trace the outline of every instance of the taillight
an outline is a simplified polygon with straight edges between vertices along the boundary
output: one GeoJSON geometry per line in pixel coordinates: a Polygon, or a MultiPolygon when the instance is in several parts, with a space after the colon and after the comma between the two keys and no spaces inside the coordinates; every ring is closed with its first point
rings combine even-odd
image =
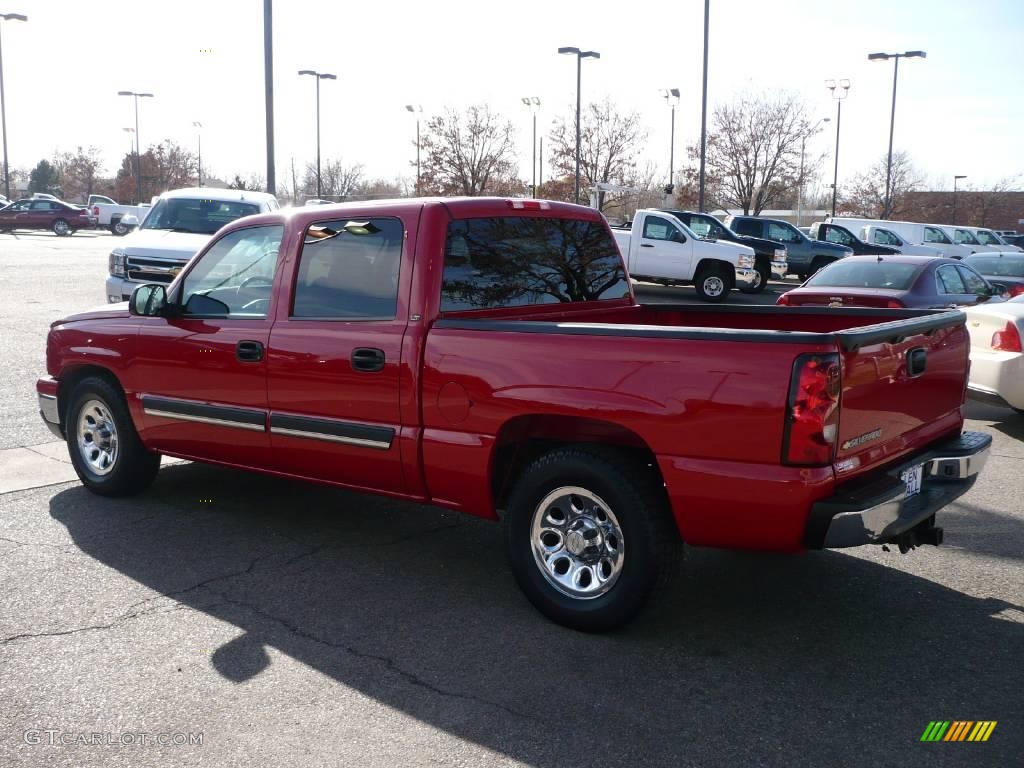
{"type": "Polygon", "coordinates": [[[1010,298],[1020,295],[1024,294],[1024,284],[1018,284],[1009,287],[1007,292],[1010,298]]]}
{"type": "Polygon", "coordinates": [[[99,210],[98,206],[94,205],[92,211],[92,212],[94,216],[98,216],[99,214],[99,210]]]}
{"type": "Polygon", "coordinates": [[[1015,352],[1022,352],[1022,342],[1020,334],[1014,322],[1008,321],[1003,329],[993,334],[991,341],[992,349],[1000,351],[1015,352]]]}
{"type": "Polygon", "coordinates": [[[508,201],[513,209],[526,210],[550,210],[550,203],[547,201],[515,199],[508,201]]]}
{"type": "Polygon", "coordinates": [[[889,299],[886,304],[886,308],[905,308],[905,305],[901,301],[894,299],[889,299]]]}
{"type": "Polygon", "coordinates": [[[787,294],[782,294],[778,299],[776,303],[780,306],[790,306],[790,300],[787,294]]]}
{"type": "Polygon", "coordinates": [[[838,435],[839,404],[841,377],[839,354],[810,355],[799,356],[794,365],[790,388],[783,444],[783,462],[790,465],[809,466],[824,466],[832,462],[838,435]]]}

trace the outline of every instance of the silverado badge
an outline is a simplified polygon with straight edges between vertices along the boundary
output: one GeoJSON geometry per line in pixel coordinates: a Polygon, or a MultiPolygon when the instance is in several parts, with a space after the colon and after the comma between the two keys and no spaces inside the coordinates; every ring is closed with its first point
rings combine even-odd
{"type": "Polygon", "coordinates": [[[876,429],[872,431],[846,441],[841,446],[841,450],[848,450],[852,448],[857,447],[871,441],[878,439],[881,435],[881,429],[876,429]]]}

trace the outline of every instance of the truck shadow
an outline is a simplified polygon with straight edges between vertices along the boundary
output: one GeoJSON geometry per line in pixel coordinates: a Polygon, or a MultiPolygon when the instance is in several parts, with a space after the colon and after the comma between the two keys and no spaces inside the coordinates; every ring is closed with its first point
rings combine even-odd
{"type": "MultiPolygon", "coordinates": [[[[787,764],[840,764],[835,756],[855,739],[861,764],[901,764],[920,759],[918,739],[929,720],[974,717],[1020,722],[1024,608],[998,600],[975,598],[889,566],[907,562],[894,552],[880,562],[836,552],[789,557],[690,549],[682,583],[633,626],[602,636],[580,634],[546,622],[520,595],[504,562],[499,530],[492,524],[441,510],[193,464],[164,468],[150,493],[138,500],[101,500],[76,485],[53,496],[50,511],[85,554],[176,602],[238,627],[238,636],[216,649],[209,661],[225,680],[242,686],[269,667],[271,647],[396,710],[444,731],[535,766],[693,764],[702,753],[739,766],[780,748],[787,764]]],[[[987,759],[1009,764],[1022,745],[1009,726],[1002,742],[987,744],[987,759]]],[[[950,753],[928,757],[935,766],[963,758],[950,753]]],[[[131,619],[158,604],[123,607],[131,619]]],[[[929,549],[916,557],[949,556],[929,549]]]]}

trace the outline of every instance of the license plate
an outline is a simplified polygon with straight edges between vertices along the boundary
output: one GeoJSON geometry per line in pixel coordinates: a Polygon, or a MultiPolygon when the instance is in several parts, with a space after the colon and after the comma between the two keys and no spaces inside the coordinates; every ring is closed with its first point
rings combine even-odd
{"type": "Polygon", "coordinates": [[[912,497],[918,494],[921,489],[923,473],[923,465],[918,465],[902,472],[900,477],[904,480],[906,489],[906,498],[912,497]]]}

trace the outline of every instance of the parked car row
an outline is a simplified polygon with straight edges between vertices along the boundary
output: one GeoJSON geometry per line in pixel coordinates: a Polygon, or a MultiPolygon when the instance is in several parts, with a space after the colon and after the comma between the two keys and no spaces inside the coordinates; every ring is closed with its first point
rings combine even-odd
{"type": "Polygon", "coordinates": [[[64,202],[49,195],[20,199],[0,209],[0,232],[12,232],[16,230],[49,230],[60,236],[68,236],[81,229],[91,229],[96,227],[96,218],[83,207],[64,202]]]}

